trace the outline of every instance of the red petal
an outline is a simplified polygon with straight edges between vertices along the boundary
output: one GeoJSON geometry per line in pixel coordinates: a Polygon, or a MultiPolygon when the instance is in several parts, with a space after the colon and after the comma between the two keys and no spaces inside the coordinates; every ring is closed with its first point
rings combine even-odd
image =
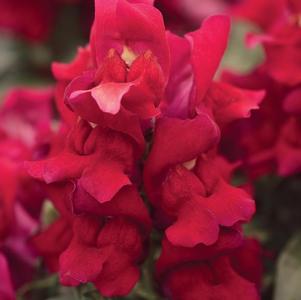
{"type": "Polygon", "coordinates": [[[60,115],[64,122],[70,126],[72,126],[76,123],[77,117],[77,116],[65,103],[65,90],[68,84],[65,82],[58,82],[56,85],[55,93],[55,97],[56,107],[60,115]]]}
{"type": "Polygon", "coordinates": [[[191,51],[189,43],[185,38],[175,35],[167,31],[167,35],[171,51],[171,68],[170,75],[166,89],[165,94],[165,102],[161,105],[162,114],[165,116],[172,117],[187,118],[188,116],[189,102],[193,81],[192,67],[190,63],[190,59],[191,51]]]}
{"type": "Polygon", "coordinates": [[[59,268],[59,262],[58,262],[60,254],[67,248],[71,240],[72,236],[72,231],[70,223],[63,218],[60,218],[53,223],[44,231],[40,233],[32,238],[31,243],[36,251],[45,259],[46,264],[50,271],[57,272],[59,268]]]}
{"type": "Polygon", "coordinates": [[[191,41],[192,47],[192,63],[194,72],[196,89],[196,96],[195,103],[192,103],[192,108],[199,105],[210,86],[227,46],[228,37],[230,29],[230,19],[226,16],[218,15],[207,18],[203,23],[200,29],[188,35],[187,38],[191,41]]]}
{"type": "Polygon", "coordinates": [[[177,220],[174,224],[167,228],[166,233],[167,237],[171,243],[177,246],[189,247],[193,247],[198,244],[201,243],[208,245],[215,243],[218,237],[219,227],[215,217],[210,211],[206,209],[202,202],[203,200],[201,196],[198,202],[197,198],[187,202],[181,207],[177,216],[177,220]]]}
{"type": "Polygon", "coordinates": [[[122,216],[131,218],[145,227],[142,229],[148,231],[151,229],[151,221],[144,203],[136,189],[132,186],[127,186],[122,188],[111,201],[101,204],[79,187],[78,186],[76,190],[74,195],[73,202],[75,213],[88,213],[93,215],[102,216],[114,216],[112,217],[122,216]]]}
{"type": "Polygon", "coordinates": [[[60,257],[60,280],[62,284],[69,285],[78,285],[81,283],[86,283],[95,280],[101,271],[104,263],[107,259],[111,250],[105,248],[101,249],[86,246],[74,240],[64,252],[60,257]]]}
{"type": "Polygon", "coordinates": [[[255,212],[255,202],[244,190],[239,188],[233,187],[222,180],[220,180],[215,189],[212,195],[207,200],[207,206],[210,211],[216,216],[219,223],[224,226],[231,226],[240,221],[249,221],[255,212]]]}
{"type": "Polygon", "coordinates": [[[233,228],[221,228],[219,238],[215,244],[208,246],[203,244],[199,244],[192,248],[182,247],[177,247],[170,243],[165,236],[162,242],[162,251],[160,256],[156,264],[156,272],[159,279],[173,270],[174,267],[181,264],[186,264],[190,262],[202,261],[209,260],[215,257],[233,252],[233,248],[234,249],[242,245],[243,240],[241,232],[238,231],[233,228]]]}
{"type": "Polygon", "coordinates": [[[229,123],[234,120],[244,118],[250,117],[251,110],[259,108],[259,104],[263,99],[265,95],[265,91],[255,91],[237,88],[228,84],[222,83],[212,83],[210,88],[206,96],[207,105],[212,109],[215,121],[220,125],[224,125],[229,123]]]}
{"type": "Polygon", "coordinates": [[[80,186],[84,188],[87,192],[101,203],[109,201],[114,197],[121,188],[127,185],[130,185],[131,183],[127,175],[125,175],[123,168],[121,165],[112,161],[102,161],[97,164],[86,169],[82,175],[78,183],[80,186]]]}
{"type": "Polygon", "coordinates": [[[128,295],[135,285],[140,278],[140,274],[139,270],[136,266],[132,266],[127,260],[122,253],[117,253],[109,258],[110,263],[105,265],[103,272],[94,282],[95,286],[99,290],[101,294],[107,297],[118,296],[123,296],[128,295]]]}
{"type": "Polygon", "coordinates": [[[259,296],[256,288],[254,284],[246,280],[233,271],[227,258],[222,257],[210,264],[193,265],[180,268],[170,275],[166,284],[166,288],[173,299],[178,300],[188,299],[195,300],[201,299],[224,300],[242,299],[249,300],[259,300],[259,296]]]}
{"type": "Polygon", "coordinates": [[[150,5],[138,4],[131,4],[127,1],[123,0],[118,0],[116,13],[118,26],[123,39],[129,41],[129,45],[136,53],[141,54],[141,51],[146,52],[144,51],[150,50],[156,56],[166,78],[167,78],[169,71],[169,51],[166,38],[163,18],[159,10],[150,5]]]}
{"type": "Polygon", "coordinates": [[[205,114],[197,115],[194,119],[183,120],[172,118],[162,118],[157,121],[152,148],[145,165],[144,178],[146,188],[151,200],[155,200],[156,198],[154,194],[160,185],[169,167],[177,164],[186,162],[196,158],[201,153],[205,152],[217,142],[219,138],[219,132],[214,122],[205,114]]]}
{"type": "Polygon", "coordinates": [[[102,223],[99,218],[87,217],[74,218],[73,231],[73,238],[69,246],[60,257],[60,279],[63,284],[70,285],[76,285],[93,281],[99,275],[102,270],[104,263],[110,255],[113,247],[106,247],[98,248],[96,247],[97,237],[101,229],[102,223]]]}
{"type": "Polygon", "coordinates": [[[44,181],[49,184],[50,183],[62,181],[75,178],[80,177],[84,169],[90,161],[90,157],[80,156],[66,151],[52,158],[42,161],[38,161],[26,162],[25,166],[29,174],[33,177],[44,181]]]}
{"type": "Polygon", "coordinates": [[[70,63],[60,63],[54,62],[52,65],[52,72],[54,76],[57,80],[71,81],[72,80],[76,77],[81,75],[81,74],[92,66],[92,61],[90,47],[87,46],[86,48],[82,48],[80,47],[77,52],[77,54],[73,61],[70,63]]]}

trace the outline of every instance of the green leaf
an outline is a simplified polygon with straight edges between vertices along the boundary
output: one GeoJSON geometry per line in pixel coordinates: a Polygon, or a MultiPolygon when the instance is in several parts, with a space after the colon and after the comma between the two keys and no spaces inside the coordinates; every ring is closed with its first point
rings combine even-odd
{"type": "Polygon", "coordinates": [[[48,298],[46,299],[49,300],[81,300],[81,299],[77,290],[74,288],[61,287],[59,293],[59,295],[54,297],[48,298]]]}
{"type": "Polygon", "coordinates": [[[235,72],[244,74],[248,73],[252,70],[257,66],[261,64],[264,58],[264,53],[261,45],[251,49],[245,46],[245,41],[246,35],[251,32],[258,32],[258,28],[253,24],[246,22],[238,21],[232,22],[232,29],[229,44],[222,63],[221,69],[231,70],[235,72]]]}
{"type": "Polygon", "coordinates": [[[47,227],[51,224],[57,219],[59,215],[57,211],[50,200],[46,199],[43,203],[41,217],[42,215],[42,220],[41,222],[43,227],[47,227]]]}
{"type": "Polygon", "coordinates": [[[276,283],[274,300],[301,300],[301,231],[291,238],[281,254],[277,262],[276,283]]]}
{"type": "Polygon", "coordinates": [[[29,293],[51,289],[57,286],[58,284],[58,279],[57,275],[51,275],[44,278],[30,282],[22,286],[17,292],[17,297],[16,295],[17,300],[23,300],[27,299],[26,295],[29,293]]]}

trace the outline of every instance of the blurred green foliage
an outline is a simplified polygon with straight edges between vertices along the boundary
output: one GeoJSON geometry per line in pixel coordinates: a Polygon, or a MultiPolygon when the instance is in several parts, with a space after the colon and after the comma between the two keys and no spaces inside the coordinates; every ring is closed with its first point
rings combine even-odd
{"type": "Polygon", "coordinates": [[[264,61],[264,53],[262,47],[259,45],[254,48],[248,48],[246,45],[246,35],[251,32],[255,33],[259,31],[259,30],[254,24],[246,22],[240,21],[233,21],[232,26],[230,38],[227,51],[226,52],[221,65],[220,70],[230,70],[233,72],[241,74],[247,74],[264,61]]]}

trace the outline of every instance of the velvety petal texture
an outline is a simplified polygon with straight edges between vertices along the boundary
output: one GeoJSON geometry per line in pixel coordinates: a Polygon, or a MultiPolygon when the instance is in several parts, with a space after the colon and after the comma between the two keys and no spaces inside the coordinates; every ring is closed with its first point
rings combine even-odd
{"type": "MultiPolygon", "coordinates": [[[[161,283],[164,293],[168,298],[181,300],[192,299],[198,300],[200,296],[204,299],[232,299],[235,297],[245,299],[260,299],[255,283],[251,278],[244,278],[243,267],[239,270],[234,267],[240,263],[247,262],[242,256],[237,259],[235,256],[236,247],[242,244],[242,240],[235,238],[235,231],[223,231],[218,242],[215,245],[208,247],[202,245],[189,249],[182,247],[175,247],[166,240],[163,240],[161,256],[159,258],[156,267],[158,281],[161,283]]],[[[245,254],[252,254],[251,248],[245,247],[245,254]]]]}
{"type": "MultiPolygon", "coordinates": [[[[44,190],[43,196],[50,200],[56,211],[56,217],[37,231],[30,243],[38,254],[44,258],[45,266],[52,272],[58,273],[61,285],[76,287],[92,283],[102,297],[121,297],[137,293],[145,281],[150,263],[157,259],[154,275],[161,296],[171,300],[207,300],[259,299],[258,291],[261,278],[261,250],[258,244],[244,240],[242,225],[250,221],[255,211],[255,202],[245,188],[231,185],[235,172],[245,167],[245,160],[226,159],[220,144],[232,124],[255,115],[269,95],[264,93],[266,81],[245,86],[238,80],[227,80],[216,75],[227,46],[230,29],[230,17],[220,14],[205,18],[200,27],[193,32],[179,35],[166,31],[163,17],[152,0],[95,0],[95,16],[88,45],[80,49],[71,63],[52,63],[52,71],[56,80],[55,99],[59,120],[55,119],[40,100],[47,97],[47,90],[37,96],[30,94],[32,100],[38,98],[39,112],[44,116],[28,114],[26,109],[13,105],[12,112],[20,110],[29,121],[21,128],[29,146],[41,137],[31,133],[32,128],[43,128],[41,135],[49,130],[49,121],[56,125],[44,152],[33,155],[24,155],[25,169],[44,190]],[[252,257],[253,266],[247,262],[248,254],[252,257]],[[161,247],[162,251],[156,258],[152,257],[161,247]],[[143,283],[134,288],[141,278],[143,283]]],[[[279,173],[291,173],[295,159],[299,123],[294,123],[298,114],[298,88],[287,97],[284,106],[292,118],[285,131],[280,125],[282,139],[273,150],[281,157],[284,151],[291,153],[290,158],[279,163],[279,173]]],[[[18,184],[13,166],[1,157],[0,164],[6,174],[6,179],[0,182],[5,209],[0,211],[6,224],[0,226],[0,238],[6,238],[6,229],[14,223],[14,191],[18,184]]],[[[15,116],[8,111],[0,129],[10,128],[9,121],[15,116]]],[[[18,146],[0,143],[0,153],[18,146]]]]}
{"type": "MultiPolygon", "coordinates": [[[[164,89],[168,78],[170,65],[169,60],[169,50],[163,20],[159,11],[153,7],[151,1],[132,1],[122,0],[107,1],[97,0],[95,4],[95,18],[89,46],[84,49],[80,49],[74,61],[70,65],[53,63],[53,72],[60,82],[65,82],[66,91],[64,97],[67,104],[74,112],[89,121],[99,124],[105,121],[102,115],[112,115],[117,121],[119,112],[124,108],[131,113],[144,119],[159,114],[157,108],[163,97],[164,89]]],[[[61,94],[58,101],[61,107],[61,94]]]]}
{"type": "Polygon", "coordinates": [[[164,118],[157,121],[156,130],[154,136],[154,142],[144,170],[144,179],[146,190],[154,206],[163,213],[170,222],[166,224],[164,220],[158,220],[163,226],[167,226],[166,235],[170,242],[178,246],[193,247],[200,243],[210,245],[216,242],[218,238],[219,226],[231,226],[238,222],[248,222],[255,211],[254,201],[245,191],[239,188],[232,187],[229,183],[231,171],[227,174],[224,169],[220,168],[219,164],[228,165],[222,159],[207,151],[215,147],[219,137],[217,128],[213,121],[206,115],[198,115],[195,119],[187,120],[164,118]],[[199,139],[194,138],[199,135],[199,139]]]}
{"type": "Polygon", "coordinates": [[[50,270],[59,272],[61,283],[65,285],[77,286],[84,283],[92,282],[101,294],[109,297],[126,295],[131,291],[140,277],[139,264],[143,261],[145,248],[151,228],[151,223],[148,212],[137,190],[135,179],[140,175],[136,161],[140,158],[141,151],[135,142],[129,136],[105,127],[94,126],[83,120],[79,120],[70,131],[61,148],[51,152],[46,160],[26,162],[26,168],[32,176],[49,184],[48,189],[48,194],[58,211],[61,217],[46,229],[33,238],[32,243],[38,252],[45,257],[46,264],[50,270]]]}

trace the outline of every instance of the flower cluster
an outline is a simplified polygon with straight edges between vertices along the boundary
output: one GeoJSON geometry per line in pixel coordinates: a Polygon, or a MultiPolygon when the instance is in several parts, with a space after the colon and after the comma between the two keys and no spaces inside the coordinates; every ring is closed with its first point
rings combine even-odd
{"type": "Polygon", "coordinates": [[[23,166],[24,160],[35,159],[41,159],[47,155],[49,147],[50,131],[50,122],[52,117],[51,104],[53,93],[52,89],[33,90],[20,87],[12,90],[6,95],[4,103],[0,111],[1,122],[0,127],[0,151],[1,155],[0,162],[1,175],[0,190],[0,269],[1,273],[0,294],[1,299],[14,300],[14,291],[24,283],[32,278],[34,271],[35,255],[28,243],[28,239],[38,226],[40,212],[45,193],[43,185],[29,176],[23,166]]]}
{"type": "Polygon", "coordinates": [[[275,1],[274,5],[282,15],[276,14],[262,33],[258,34],[250,34],[247,38],[247,43],[251,46],[262,43],[266,57],[265,62],[251,73],[245,76],[240,76],[228,73],[224,75],[225,80],[236,84],[242,87],[252,89],[265,89],[266,95],[259,111],[255,112],[250,120],[237,123],[230,129],[231,133],[226,137],[224,144],[228,144],[224,151],[234,158],[243,160],[247,172],[252,178],[269,173],[275,172],[282,176],[287,176],[299,173],[301,169],[301,148],[300,137],[301,133],[300,112],[301,81],[300,48],[301,35],[300,20],[300,6],[298,1],[275,1]],[[236,150],[229,148],[229,140],[235,143],[236,150]],[[241,138],[237,139],[238,134],[241,138]]]}
{"type": "Polygon", "coordinates": [[[156,264],[155,276],[161,293],[169,299],[179,300],[194,299],[258,299],[261,276],[261,250],[256,241],[244,238],[242,224],[250,221],[255,211],[254,199],[245,189],[231,185],[233,173],[241,163],[230,162],[220,154],[219,143],[230,123],[250,116],[252,110],[257,109],[265,94],[262,89],[244,88],[214,79],[227,45],[231,22],[227,16],[217,15],[205,19],[199,29],[182,37],[166,31],[162,16],[150,0],[95,0],[95,17],[88,46],[79,49],[76,58],[69,64],[53,63],[52,70],[57,82],[55,94],[57,108],[61,116],[61,120],[52,136],[51,148],[46,157],[26,157],[26,169],[33,178],[47,184],[44,188],[60,216],[47,228],[39,232],[32,240],[32,244],[45,261],[50,271],[59,273],[62,285],[77,286],[84,283],[93,283],[101,295],[110,297],[130,294],[140,277],[140,266],[149,254],[150,234],[152,230],[159,234],[162,250],[156,264]]]}
{"type": "MultiPolygon", "coordinates": [[[[95,16],[87,44],[80,48],[70,63],[54,62],[51,69],[56,86],[38,89],[19,87],[8,90],[0,109],[0,300],[15,300],[17,290],[22,293],[37,274],[56,274],[61,284],[81,293],[83,284],[88,292],[106,297],[133,299],[207,300],[260,299],[265,253],[258,240],[244,234],[245,225],[251,221],[256,209],[252,193],[259,178],[273,173],[288,180],[301,172],[301,6],[299,0],[205,0],[196,7],[193,0],[95,0],[95,16]],[[247,34],[245,41],[248,47],[261,47],[265,55],[262,63],[243,75],[221,67],[231,31],[230,15],[235,20],[246,20],[256,25],[258,31],[247,34]],[[37,267],[37,258],[43,262],[37,267]]],[[[30,41],[45,41],[50,35],[61,7],[74,5],[87,8],[88,0],[0,0],[0,26],[30,41]]]]}

